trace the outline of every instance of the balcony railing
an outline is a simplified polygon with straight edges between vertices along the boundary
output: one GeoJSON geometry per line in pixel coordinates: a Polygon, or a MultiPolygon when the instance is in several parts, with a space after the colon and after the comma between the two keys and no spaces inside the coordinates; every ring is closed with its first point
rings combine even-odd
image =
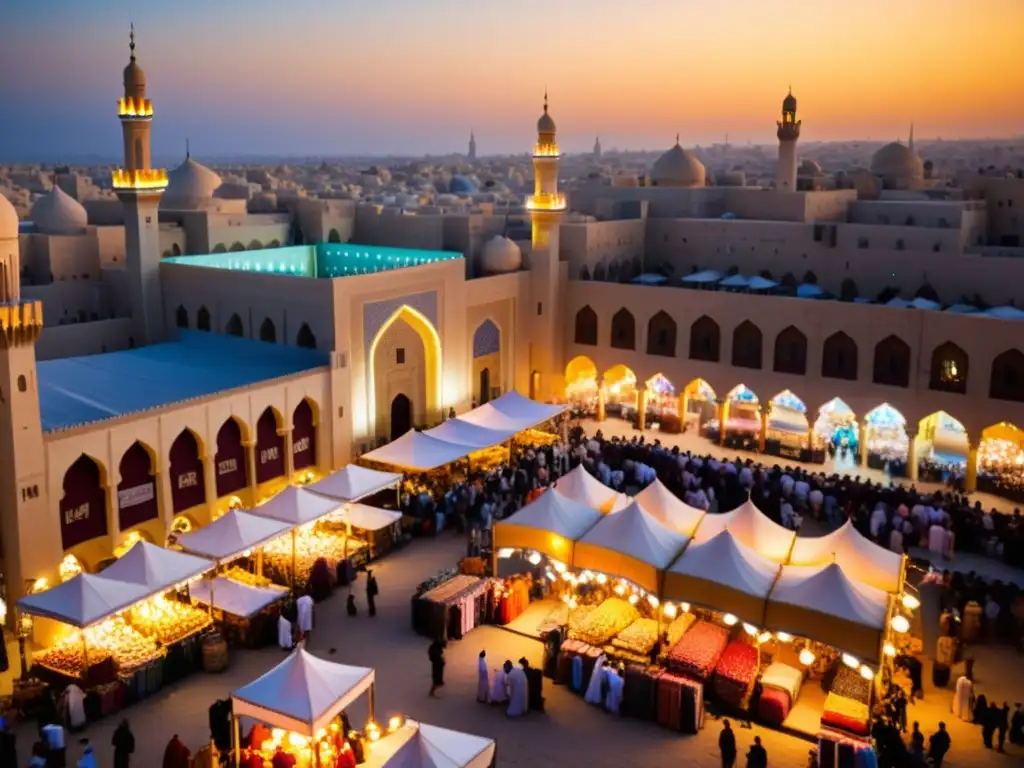
{"type": "Polygon", "coordinates": [[[167,187],[168,181],[167,171],[163,169],[148,169],[131,171],[126,169],[113,169],[112,174],[113,189],[138,190],[161,190],[167,187]]]}
{"type": "Polygon", "coordinates": [[[529,196],[526,201],[526,209],[532,211],[564,211],[567,207],[567,201],[563,194],[558,193],[554,194],[542,194],[529,196]]]}
{"type": "Polygon", "coordinates": [[[141,98],[136,100],[132,97],[121,97],[118,103],[118,113],[120,117],[125,117],[148,118],[153,116],[153,108],[151,99],[141,98]]]}
{"type": "Polygon", "coordinates": [[[533,157],[538,158],[560,158],[560,152],[557,144],[541,144],[539,143],[535,145],[533,152],[533,157]]]}

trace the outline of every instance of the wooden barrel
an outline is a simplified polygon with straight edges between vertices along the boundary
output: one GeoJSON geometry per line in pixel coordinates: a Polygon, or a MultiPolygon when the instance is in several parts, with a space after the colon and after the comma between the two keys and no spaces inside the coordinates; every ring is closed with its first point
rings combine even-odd
{"type": "Polygon", "coordinates": [[[220,673],[228,668],[228,649],[226,641],[219,632],[214,632],[203,638],[202,650],[203,670],[208,673],[220,673]]]}

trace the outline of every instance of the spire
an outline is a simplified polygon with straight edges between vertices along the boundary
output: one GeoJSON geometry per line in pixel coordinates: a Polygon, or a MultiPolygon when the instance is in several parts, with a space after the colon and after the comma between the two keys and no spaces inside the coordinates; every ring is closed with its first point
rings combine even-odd
{"type": "Polygon", "coordinates": [[[676,138],[676,146],[679,146],[680,144],[680,135],[677,131],[676,138]]]}
{"type": "Polygon", "coordinates": [[[134,63],[136,59],[135,54],[135,50],[136,46],[135,43],[134,24],[130,23],[129,47],[130,51],[130,61],[134,63]]]}
{"type": "Polygon", "coordinates": [[[914,126],[913,121],[910,125],[908,144],[909,147],[912,151],[914,148],[914,126]]]}
{"type": "Polygon", "coordinates": [[[543,108],[544,114],[547,114],[548,110],[548,93],[547,88],[545,85],[544,97],[544,101],[543,108]]]}
{"type": "Polygon", "coordinates": [[[190,141],[187,137],[186,140],[186,160],[190,159],[190,141]]]}

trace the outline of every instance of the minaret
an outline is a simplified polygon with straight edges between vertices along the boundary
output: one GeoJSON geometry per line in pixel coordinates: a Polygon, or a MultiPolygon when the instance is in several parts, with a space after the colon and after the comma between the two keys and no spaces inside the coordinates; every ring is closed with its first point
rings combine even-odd
{"type": "Polygon", "coordinates": [[[602,149],[600,141],[599,136],[595,138],[595,142],[593,150],[593,160],[600,160],[602,157],[602,149]]]}
{"type": "Polygon", "coordinates": [[[468,153],[467,157],[470,162],[475,162],[477,158],[477,149],[476,145],[475,136],[471,129],[471,133],[469,141],[468,153]]]}
{"type": "Polygon", "coordinates": [[[134,27],[129,36],[130,61],[124,70],[124,94],[118,103],[124,143],[124,167],[113,171],[113,187],[124,207],[126,261],[135,344],[150,344],[162,339],[165,326],[159,272],[160,255],[158,217],[159,202],[167,183],[167,170],[151,168],[150,158],[150,133],[153,114],[152,101],[146,97],[146,83],[144,73],[136,61],[134,27]]]}
{"type": "Polygon", "coordinates": [[[565,327],[560,323],[561,271],[559,257],[559,231],[562,215],[566,209],[566,198],[558,192],[559,152],[556,140],[556,125],[548,111],[548,98],[545,90],[543,113],[537,124],[538,137],[533,152],[535,183],[534,195],[528,197],[526,204],[532,223],[532,248],[530,257],[531,291],[536,307],[531,307],[532,329],[530,348],[530,396],[537,399],[548,400],[560,393],[565,362],[562,355],[565,327]]]}
{"type": "Polygon", "coordinates": [[[911,123],[909,133],[908,144],[908,148],[913,151],[914,147],[914,125],[915,124],[911,123]]]}
{"type": "Polygon", "coordinates": [[[800,133],[801,121],[796,119],[797,101],[790,88],[789,92],[782,105],[782,119],[777,122],[777,134],[779,141],[779,147],[776,190],[780,192],[796,192],[797,162],[796,146],[800,133]]]}

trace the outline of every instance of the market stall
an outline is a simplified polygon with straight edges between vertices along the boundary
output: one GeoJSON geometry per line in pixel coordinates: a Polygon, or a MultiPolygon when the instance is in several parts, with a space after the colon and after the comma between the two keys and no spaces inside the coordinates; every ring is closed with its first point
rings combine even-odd
{"type": "Polygon", "coordinates": [[[277,620],[283,602],[288,594],[288,590],[238,568],[232,568],[225,575],[199,581],[191,585],[189,592],[191,598],[195,603],[205,606],[217,621],[225,640],[232,645],[257,648],[275,644],[277,639],[277,620]]]}
{"type": "Polygon", "coordinates": [[[494,740],[425,724],[410,720],[406,720],[373,745],[371,752],[362,768],[490,768],[495,765],[496,747],[494,740]]]}
{"type": "Polygon", "coordinates": [[[1024,432],[1011,423],[1003,422],[983,430],[978,453],[977,478],[977,491],[994,494],[1024,504],[1024,432]]]}
{"type": "Polygon", "coordinates": [[[487,603],[490,580],[466,574],[459,574],[427,591],[413,596],[412,604],[412,626],[416,632],[431,639],[458,640],[484,622],[487,615],[487,603]]]}
{"type": "MultiPolygon", "coordinates": [[[[553,491],[547,491],[508,518],[495,523],[493,530],[493,549],[495,560],[499,550],[509,548],[536,551],[563,563],[571,563],[573,559],[575,542],[603,518],[597,509],[553,491]]],[[[495,562],[493,573],[497,571],[495,562]]]]}
{"type": "Polygon", "coordinates": [[[905,419],[900,413],[887,404],[883,404],[865,416],[864,445],[863,450],[866,450],[868,467],[881,470],[889,466],[889,471],[896,476],[905,476],[905,464],[907,459],[909,443],[905,427],[905,419]]]}
{"type": "Polygon", "coordinates": [[[749,499],[732,512],[704,515],[694,535],[694,540],[699,543],[710,540],[723,530],[728,530],[738,541],[755,550],[761,555],[778,564],[786,562],[796,539],[796,533],[778,524],[765,515],[749,499]]]}
{"type": "Polygon", "coordinates": [[[622,509],[629,503],[629,498],[604,484],[588,472],[581,463],[574,469],[561,477],[555,482],[554,490],[565,497],[606,514],[622,509]]]}
{"type": "Polygon", "coordinates": [[[393,467],[412,472],[427,472],[465,458],[474,450],[468,446],[449,443],[413,429],[400,437],[381,447],[363,454],[360,459],[381,465],[393,467]]]}
{"type": "Polygon", "coordinates": [[[812,453],[820,452],[820,461],[824,461],[827,455],[844,457],[848,454],[855,460],[859,453],[860,429],[855,415],[851,408],[839,398],[835,398],[822,406],[813,425],[814,439],[812,453]]]}
{"type": "Polygon", "coordinates": [[[592,361],[585,357],[576,357],[567,365],[565,374],[566,386],[565,394],[570,408],[576,417],[588,416],[593,417],[598,416],[598,385],[597,370],[592,361]]]}
{"type": "Polygon", "coordinates": [[[702,379],[695,379],[684,389],[685,406],[685,412],[683,416],[685,430],[691,429],[700,434],[705,434],[706,428],[711,423],[717,424],[717,395],[710,385],[702,379]]]}
{"type": "Polygon", "coordinates": [[[836,531],[820,537],[798,537],[795,541],[787,565],[820,566],[835,562],[853,579],[869,586],[894,594],[901,591],[904,577],[905,558],[870,541],[854,527],[850,519],[836,531]]]}
{"type": "Polygon", "coordinates": [[[345,504],[341,510],[330,516],[344,523],[348,528],[348,534],[351,539],[366,542],[370,560],[388,550],[401,535],[401,513],[393,510],[356,503],[345,504]]]}
{"type": "Polygon", "coordinates": [[[709,436],[717,437],[725,446],[731,447],[752,449],[756,448],[761,432],[761,421],[758,397],[743,384],[736,386],[726,397],[723,409],[724,424],[709,425],[709,436]]]}
{"type": "Polygon", "coordinates": [[[769,409],[765,442],[765,453],[801,461],[809,460],[809,426],[804,403],[787,389],[772,399],[769,409]]]}
{"type": "Polygon", "coordinates": [[[645,383],[646,399],[646,423],[652,427],[659,425],[661,430],[671,433],[679,433],[681,429],[679,406],[679,398],[674,386],[664,375],[659,373],[654,376],[645,383]]]}
{"type": "Polygon", "coordinates": [[[664,525],[686,536],[692,536],[700,523],[705,514],[704,510],[693,507],[678,499],[658,478],[639,493],[634,498],[646,511],[664,525]]]}
{"type": "Polygon", "coordinates": [[[605,406],[606,414],[626,418],[632,418],[636,411],[638,395],[636,386],[637,382],[635,373],[624,365],[617,365],[605,372],[603,376],[603,386],[606,402],[605,406]]]}
{"type": "Polygon", "coordinates": [[[320,494],[341,501],[358,501],[390,487],[398,488],[402,478],[401,473],[384,472],[367,468],[354,464],[350,464],[305,488],[320,494]]]}
{"type": "Polygon", "coordinates": [[[238,510],[232,510],[211,523],[194,531],[179,536],[176,543],[185,551],[215,561],[217,565],[223,565],[289,532],[293,526],[289,523],[238,510]]]}

